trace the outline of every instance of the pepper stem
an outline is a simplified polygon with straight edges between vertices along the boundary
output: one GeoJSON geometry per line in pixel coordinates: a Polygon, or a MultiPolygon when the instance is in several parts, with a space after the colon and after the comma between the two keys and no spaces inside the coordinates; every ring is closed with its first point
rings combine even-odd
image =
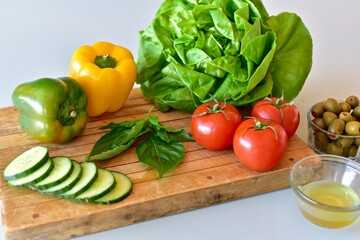
{"type": "Polygon", "coordinates": [[[75,110],[71,110],[69,114],[69,117],[72,118],[76,118],[77,116],[77,112],[75,110]]]}
{"type": "Polygon", "coordinates": [[[117,64],[117,63],[116,59],[112,57],[108,54],[102,54],[104,55],[99,55],[95,57],[94,63],[100,68],[115,68],[117,64]]]}

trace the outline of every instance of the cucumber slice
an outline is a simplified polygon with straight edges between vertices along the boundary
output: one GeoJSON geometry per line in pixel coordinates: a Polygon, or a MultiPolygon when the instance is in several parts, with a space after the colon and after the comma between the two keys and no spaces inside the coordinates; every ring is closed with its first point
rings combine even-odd
{"type": "Polygon", "coordinates": [[[111,172],[105,169],[99,168],[98,171],[98,176],[96,180],[92,185],[91,187],[81,194],[77,196],[76,196],[74,200],[80,202],[84,203],[91,202],[107,194],[112,191],[116,184],[115,178],[111,172]]]}
{"type": "Polygon", "coordinates": [[[82,164],[81,162],[82,172],[83,170],[81,177],[77,183],[68,191],[64,193],[61,193],[59,196],[66,198],[73,198],[87,190],[94,182],[97,178],[98,174],[98,170],[94,162],[84,162],[82,164]]]}
{"type": "Polygon", "coordinates": [[[49,157],[48,153],[48,149],[42,146],[36,146],[27,150],[18,156],[9,163],[5,168],[3,174],[5,180],[11,180],[23,177],[35,171],[41,167],[47,162],[49,157]]]}
{"type": "Polygon", "coordinates": [[[123,200],[128,196],[129,196],[132,190],[132,182],[130,178],[126,175],[122,173],[113,171],[111,173],[113,174],[116,182],[116,185],[114,189],[109,193],[100,198],[96,199],[94,202],[98,204],[110,204],[119,202],[123,200]]]}
{"type": "Polygon", "coordinates": [[[48,177],[37,183],[32,186],[33,187],[40,190],[46,189],[57,185],[64,181],[70,175],[73,170],[73,166],[72,161],[68,158],[63,156],[59,156],[57,157],[53,157],[52,160],[54,164],[54,167],[52,171],[49,175],[48,177]]]}
{"type": "Polygon", "coordinates": [[[81,163],[75,162],[77,161],[72,160],[73,167],[73,171],[72,171],[70,176],[65,180],[59,184],[50,188],[43,190],[41,190],[41,193],[46,194],[59,194],[64,193],[68,191],[72,188],[74,187],[74,186],[79,180],[82,174],[82,168],[80,164],[81,163]]]}
{"type": "Polygon", "coordinates": [[[15,187],[20,187],[29,186],[41,181],[46,178],[50,174],[52,170],[54,165],[52,160],[50,159],[52,158],[48,158],[47,162],[45,164],[35,171],[25,176],[11,180],[7,181],[10,186],[15,187]]]}

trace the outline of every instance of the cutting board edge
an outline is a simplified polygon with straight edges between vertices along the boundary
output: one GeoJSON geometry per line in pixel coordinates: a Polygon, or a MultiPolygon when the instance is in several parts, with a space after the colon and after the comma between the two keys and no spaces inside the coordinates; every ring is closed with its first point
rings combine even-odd
{"type": "Polygon", "coordinates": [[[60,221],[34,226],[29,228],[17,229],[12,231],[3,226],[5,240],[26,239],[61,239],[78,237],[108,230],[127,226],[132,224],[172,215],[179,213],[204,208],[221,203],[248,197],[257,195],[282,189],[289,187],[288,176],[290,169],[281,169],[274,174],[260,175],[255,178],[244,179],[234,182],[230,182],[220,185],[212,186],[185,193],[172,195],[165,198],[160,198],[149,201],[145,205],[141,202],[120,208],[115,208],[97,212],[72,219],[64,219],[60,221]],[[244,189],[244,186],[249,191],[239,192],[235,189],[244,189]],[[276,179],[278,183],[271,185],[271,179],[276,179]],[[253,184],[260,184],[261,188],[251,187],[253,184]],[[281,184],[279,184],[279,179],[282,179],[281,184]],[[64,233],[62,229],[68,229],[64,233]],[[138,210],[141,206],[141,211],[138,210]]]}

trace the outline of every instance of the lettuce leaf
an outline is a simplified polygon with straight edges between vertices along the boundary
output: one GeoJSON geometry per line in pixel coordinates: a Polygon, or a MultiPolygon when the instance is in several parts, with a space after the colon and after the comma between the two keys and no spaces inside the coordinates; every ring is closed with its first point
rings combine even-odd
{"type": "Polygon", "coordinates": [[[280,96],[284,90],[286,100],[291,100],[298,95],[310,71],[312,62],[312,42],[310,34],[300,17],[291,13],[282,13],[276,16],[270,16],[260,0],[165,0],[157,12],[155,17],[147,28],[140,32],[140,42],[137,62],[138,68],[137,82],[140,86],[143,94],[147,99],[152,99],[157,107],[162,111],[167,111],[172,108],[184,111],[191,112],[200,104],[210,100],[212,94],[219,101],[226,101],[238,106],[252,103],[269,95],[275,95],[280,96]]]}
{"type": "Polygon", "coordinates": [[[276,33],[277,38],[276,42],[277,46],[273,61],[272,62],[269,71],[272,76],[274,82],[274,86],[271,93],[276,96],[281,96],[283,90],[284,92],[284,98],[290,100],[294,99],[298,94],[304,84],[312,66],[312,39],[308,30],[303,23],[300,17],[295,14],[286,12],[278,15],[270,17],[267,21],[268,26],[276,33]]]}

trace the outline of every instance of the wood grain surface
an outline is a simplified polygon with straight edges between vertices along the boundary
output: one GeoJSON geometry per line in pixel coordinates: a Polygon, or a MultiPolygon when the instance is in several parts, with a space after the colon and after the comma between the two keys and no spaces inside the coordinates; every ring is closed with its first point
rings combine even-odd
{"type": "MultiPolygon", "coordinates": [[[[186,151],[185,158],[179,166],[159,179],[156,172],[138,161],[134,146],[120,155],[109,160],[95,162],[98,167],[119,171],[128,175],[133,182],[133,190],[130,196],[120,203],[108,205],[82,204],[52,196],[46,196],[27,188],[12,188],[8,186],[2,176],[0,180],[0,202],[5,239],[65,239],[124,226],[134,223],[203,207],[219,203],[289,187],[288,175],[290,169],[295,162],[304,157],[315,153],[296,135],[290,141],[287,151],[279,166],[268,172],[258,172],[247,169],[236,158],[232,150],[216,151],[209,151],[194,142],[184,143],[186,151]]],[[[153,105],[144,99],[139,89],[135,88],[131,93],[124,107],[115,113],[106,113],[97,118],[90,118],[84,133],[67,144],[45,144],[35,140],[22,131],[17,121],[18,113],[14,107],[0,108],[0,168],[1,176],[5,166],[12,159],[32,146],[41,145],[48,147],[50,156],[67,156],[80,162],[84,162],[84,157],[89,153],[94,144],[107,130],[100,130],[99,127],[109,123],[142,118],[146,116],[153,105]]],[[[177,111],[162,113],[155,108],[153,114],[158,115],[161,123],[170,126],[183,128],[190,132],[190,114],[177,111]]]]}

